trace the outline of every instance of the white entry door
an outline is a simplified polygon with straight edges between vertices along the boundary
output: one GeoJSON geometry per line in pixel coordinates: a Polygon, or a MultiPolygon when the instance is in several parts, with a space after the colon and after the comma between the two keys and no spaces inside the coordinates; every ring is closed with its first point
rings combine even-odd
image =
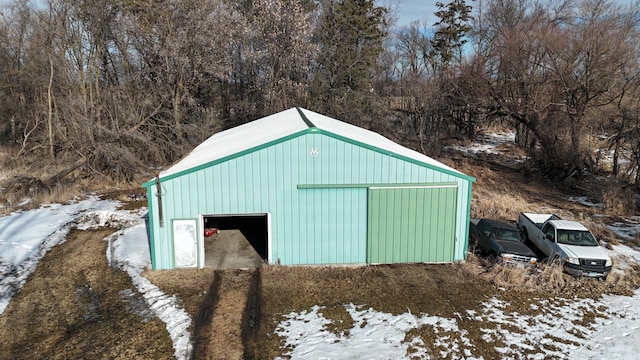
{"type": "Polygon", "coordinates": [[[197,234],[197,223],[195,219],[189,219],[185,220],[173,220],[173,231],[174,253],[175,268],[193,268],[197,267],[197,253],[198,249],[197,234]]]}

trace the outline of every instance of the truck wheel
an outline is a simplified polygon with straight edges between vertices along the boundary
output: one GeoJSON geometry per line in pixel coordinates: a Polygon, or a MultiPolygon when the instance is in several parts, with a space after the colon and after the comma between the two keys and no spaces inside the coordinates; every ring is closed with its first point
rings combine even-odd
{"type": "Polygon", "coordinates": [[[496,263],[497,263],[498,258],[496,253],[494,251],[490,251],[492,252],[489,252],[487,257],[489,261],[490,264],[492,265],[496,263]]]}
{"type": "Polygon", "coordinates": [[[530,239],[529,241],[528,234],[526,228],[523,227],[521,230],[521,235],[523,242],[525,245],[529,245],[530,243],[530,239]]]}

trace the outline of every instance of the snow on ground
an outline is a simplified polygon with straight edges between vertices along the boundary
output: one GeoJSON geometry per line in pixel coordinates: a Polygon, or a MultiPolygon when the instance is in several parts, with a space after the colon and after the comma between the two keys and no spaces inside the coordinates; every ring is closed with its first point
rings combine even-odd
{"type": "Polygon", "coordinates": [[[174,354],[177,359],[190,359],[193,351],[193,340],[189,328],[192,322],[186,311],[179,306],[176,298],[165,294],[156,286],[147,279],[141,275],[142,271],[150,265],[150,259],[146,228],[143,220],[138,216],[137,224],[118,232],[107,238],[110,244],[106,253],[110,263],[116,263],[118,267],[127,272],[131,278],[134,285],[143,296],[150,308],[160,320],[164,322],[174,345],[174,354]]]}
{"type": "Polygon", "coordinates": [[[635,359],[640,338],[640,290],[631,297],[606,295],[601,300],[583,299],[531,299],[531,308],[541,310],[537,315],[521,314],[509,310],[509,303],[493,298],[484,303],[482,314],[473,311],[450,318],[405,313],[397,316],[350,304],[343,305],[354,321],[353,327],[342,334],[335,334],[326,328],[332,322],[321,315],[322,307],[316,306],[307,311],[289,313],[278,325],[276,333],[284,338],[286,344],[291,350],[286,354],[292,359],[358,359],[362,358],[397,359],[463,358],[468,359],[480,359],[473,355],[474,346],[470,341],[465,330],[459,330],[458,322],[472,320],[487,324],[482,339],[488,343],[494,343],[504,359],[521,359],[525,353],[528,359],[567,358],[596,359],[635,359]],[[418,338],[405,339],[409,331],[425,326],[431,327],[434,333],[439,334],[435,344],[425,344],[418,338]],[[582,319],[594,310],[598,314],[595,325],[582,325],[582,319]],[[434,353],[428,349],[446,349],[434,353]]]}
{"type": "Polygon", "coordinates": [[[28,277],[35,269],[38,262],[46,253],[51,248],[64,240],[69,231],[74,225],[74,219],[89,211],[113,211],[116,207],[117,203],[109,201],[100,201],[95,197],[90,197],[85,200],[71,202],[65,205],[59,204],[45,205],[41,208],[28,211],[16,212],[4,217],[0,217],[0,314],[3,313],[10,299],[18,289],[22,287],[28,277]]]}
{"type": "Polygon", "coordinates": [[[604,295],[602,299],[599,303],[605,306],[608,310],[609,318],[596,318],[595,330],[590,335],[589,341],[581,347],[571,352],[572,357],[578,359],[638,359],[638,353],[637,346],[640,342],[640,289],[635,289],[633,297],[604,295]]]}
{"type": "Polygon", "coordinates": [[[377,359],[403,359],[411,346],[413,357],[425,358],[427,354],[425,345],[419,337],[412,338],[410,342],[405,342],[405,338],[409,330],[423,326],[431,326],[437,334],[443,334],[436,339],[438,343],[447,344],[448,351],[442,351],[438,355],[443,358],[456,353],[461,346],[469,344],[465,331],[458,328],[456,320],[426,315],[415,315],[408,312],[397,316],[352,304],[348,304],[343,306],[353,319],[353,325],[348,331],[348,335],[336,335],[324,327],[332,322],[323,317],[320,313],[323,307],[315,306],[309,311],[298,313],[293,312],[287,315],[285,320],[281,321],[276,331],[277,334],[285,338],[285,343],[294,349],[288,354],[292,359],[356,359],[371,358],[373,353],[377,359]],[[445,332],[455,332],[460,334],[460,339],[451,339],[445,332]]]}
{"type": "MultiPolygon", "coordinates": [[[[106,256],[110,264],[117,266],[129,274],[133,283],[143,296],[152,312],[166,323],[166,328],[174,344],[174,353],[177,359],[190,359],[193,348],[193,342],[189,329],[192,321],[185,311],[179,307],[176,298],[163,293],[147,279],[141,276],[141,272],[150,265],[150,258],[145,225],[140,213],[132,213],[124,210],[116,211],[117,202],[101,200],[94,196],[84,200],[63,205],[59,204],[46,205],[38,209],[13,213],[0,219],[0,314],[3,313],[12,297],[25,283],[28,277],[35,269],[39,260],[54,246],[64,241],[70,230],[75,227],[82,230],[107,226],[122,227],[123,229],[106,238],[109,244],[106,256]]],[[[128,294],[122,294],[125,302],[128,294]]]]}
{"type": "MultiPolygon", "coordinates": [[[[508,153],[508,147],[515,147],[515,133],[511,132],[507,133],[496,133],[480,134],[476,135],[473,143],[467,146],[451,146],[450,148],[462,152],[476,155],[483,154],[504,155],[508,153]]],[[[509,155],[508,159],[515,163],[520,163],[525,161],[525,158],[520,156],[515,156],[509,155]]]]}
{"type": "Polygon", "coordinates": [[[584,196],[574,197],[572,196],[567,198],[569,200],[567,201],[578,203],[588,207],[596,208],[596,209],[605,207],[604,206],[604,205],[600,203],[595,203],[591,201],[588,197],[584,196]]]}
{"type": "MultiPolygon", "coordinates": [[[[343,359],[376,358],[390,359],[444,357],[474,359],[474,346],[465,330],[459,325],[461,321],[480,321],[483,325],[483,341],[494,343],[505,359],[531,358],[635,359],[640,336],[640,289],[631,297],[607,295],[598,300],[584,299],[531,299],[530,308],[541,310],[537,315],[521,314],[511,310],[510,304],[495,297],[486,301],[480,311],[472,311],[449,318],[407,312],[399,315],[388,314],[359,304],[347,304],[343,305],[354,321],[352,328],[339,334],[329,331],[326,326],[332,321],[322,316],[322,306],[316,306],[306,311],[285,314],[277,327],[276,334],[283,337],[287,347],[284,351],[291,359],[343,359]],[[435,344],[424,344],[420,338],[411,336],[410,330],[426,326],[431,328],[436,337],[435,344]],[[594,325],[582,323],[583,316],[595,309],[597,313],[594,325]]],[[[14,213],[0,219],[0,315],[4,310],[11,298],[35,268],[39,259],[52,247],[62,242],[71,228],[89,229],[107,225],[118,225],[124,227],[105,239],[109,244],[106,256],[110,263],[126,271],[154,314],[164,321],[174,345],[175,355],[177,359],[189,359],[193,351],[193,341],[188,329],[192,321],[173,296],[166,295],[140,274],[150,263],[146,229],[141,214],[115,209],[118,203],[91,198],[70,203],[49,205],[34,210],[14,213]]],[[[616,245],[611,252],[621,270],[632,262],[640,262],[640,252],[626,245],[616,245]]],[[[634,223],[634,230],[638,232],[640,224],[634,223]]]]}
{"type": "Polygon", "coordinates": [[[625,222],[615,222],[608,226],[614,233],[624,239],[630,240],[634,240],[640,237],[640,216],[630,216],[632,217],[625,218],[625,222]]]}

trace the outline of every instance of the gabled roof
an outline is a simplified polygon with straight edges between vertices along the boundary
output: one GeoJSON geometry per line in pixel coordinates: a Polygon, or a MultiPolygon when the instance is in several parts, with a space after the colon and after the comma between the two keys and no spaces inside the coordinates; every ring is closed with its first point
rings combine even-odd
{"type": "MultiPolygon", "coordinates": [[[[161,180],[173,178],[192,171],[193,169],[234,157],[234,155],[248,152],[262,148],[267,145],[282,141],[308,133],[321,133],[331,136],[393,156],[398,157],[439,169],[451,174],[474,181],[475,179],[464,174],[425,155],[400,145],[377,133],[301,108],[293,108],[217,133],[213,135],[195,148],[184,158],[159,174],[161,180]]],[[[151,182],[142,185],[147,187],[151,182]]]]}

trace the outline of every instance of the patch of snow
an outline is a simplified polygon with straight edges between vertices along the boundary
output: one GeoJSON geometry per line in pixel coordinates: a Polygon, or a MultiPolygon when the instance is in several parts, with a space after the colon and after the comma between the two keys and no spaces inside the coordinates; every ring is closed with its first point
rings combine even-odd
{"type": "MultiPolygon", "coordinates": [[[[332,322],[320,315],[322,307],[315,306],[309,311],[293,312],[277,325],[276,334],[283,337],[288,350],[286,355],[293,359],[348,359],[369,358],[375,353],[377,358],[401,359],[416,358],[424,359],[445,357],[474,359],[474,347],[464,329],[459,328],[457,321],[464,318],[484,324],[482,340],[489,343],[495,343],[495,348],[504,359],[584,358],[589,359],[633,359],[637,357],[637,345],[640,341],[640,288],[631,297],[608,295],[599,300],[587,299],[531,299],[530,310],[539,310],[539,314],[520,314],[512,310],[509,303],[495,297],[483,303],[480,310],[469,310],[451,319],[407,313],[395,316],[350,304],[345,306],[355,323],[344,335],[337,335],[327,330],[326,326],[332,322]],[[426,344],[419,338],[407,339],[408,330],[431,325],[435,334],[440,334],[434,344],[426,344]],[[595,324],[582,324],[587,314],[595,314],[595,324]],[[439,346],[449,350],[436,354],[431,353],[432,349],[439,346]]],[[[611,253],[615,254],[617,263],[624,266],[624,262],[640,262],[640,252],[623,245],[616,245],[611,253]]]]}
{"type": "MultiPolygon", "coordinates": [[[[599,149],[596,154],[596,158],[597,162],[602,162],[608,164],[613,164],[615,149],[599,149]]],[[[631,163],[631,159],[633,159],[633,152],[625,149],[622,149],[618,154],[618,164],[624,166],[625,168],[631,163]]]]}
{"type": "Polygon", "coordinates": [[[24,284],[29,276],[35,269],[39,260],[54,246],[64,241],[70,229],[76,225],[75,220],[85,212],[100,210],[114,210],[119,203],[111,201],[100,201],[95,195],[84,200],[67,204],[50,204],[34,210],[15,212],[0,218],[0,315],[4,312],[11,298],[24,284]]]}
{"type": "Polygon", "coordinates": [[[545,299],[531,299],[532,305],[539,309],[545,309],[536,315],[522,314],[508,310],[509,303],[493,298],[483,304],[483,314],[473,320],[492,325],[482,330],[484,334],[483,339],[487,342],[493,342],[501,345],[495,348],[506,358],[517,358],[528,351],[538,354],[533,358],[564,358],[576,348],[587,343],[586,336],[593,332],[590,328],[578,324],[586,314],[596,310],[598,303],[591,299],[557,299],[556,303],[551,303],[545,299]]]}
{"type": "Polygon", "coordinates": [[[573,197],[568,197],[568,201],[578,203],[588,207],[597,208],[603,208],[604,206],[605,205],[599,203],[595,203],[589,200],[589,198],[585,196],[575,197],[571,196],[573,197]]]}
{"type": "MultiPolygon", "coordinates": [[[[515,146],[515,132],[510,132],[508,133],[496,133],[480,134],[476,136],[473,143],[467,146],[451,146],[450,148],[460,152],[474,154],[474,155],[481,154],[485,154],[504,155],[506,151],[505,151],[504,147],[515,146]]],[[[510,160],[515,163],[521,163],[525,161],[525,157],[517,156],[510,156],[510,160]]]]}
{"type": "Polygon", "coordinates": [[[623,244],[614,245],[608,244],[614,250],[604,249],[608,254],[614,261],[614,265],[612,271],[618,272],[622,272],[630,267],[630,263],[640,263],[640,252],[636,251],[630,247],[623,244]]]}
{"type": "Polygon", "coordinates": [[[629,240],[634,240],[640,237],[640,216],[633,216],[625,219],[625,222],[616,222],[608,226],[608,228],[621,238],[629,240]]]}
{"type": "Polygon", "coordinates": [[[172,340],[176,359],[190,359],[193,352],[193,340],[189,330],[192,320],[185,310],[180,307],[176,298],[163,293],[157,286],[141,275],[142,271],[151,264],[146,228],[143,219],[138,216],[125,222],[134,224],[108,237],[109,245],[107,252],[107,257],[110,263],[115,264],[129,274],[134,285],[143,296],[153,313],[166,324],[166,328],[172,340]]]}
{"type": "Polygon", "coordinates": [[[600,317],[596,318],[596,323],[587,343],[571,352],[572,357],[578,359],[637,359],[638,355],[637,344],[640,344],[640,289],[636,289],[632,297],[605,295],[599,304],[606,307],[609,317],[605,318],[600,317]]]}
{"type": "Polygon", "coordinates": [[[106,255],[110,264],[116,266],[126,272],[131,278],[133,284],[142,295],[152,312],[165,323],[174,347],[174,354],[177,359],[190,359],[193,351],[193,341],[189,329],[192,322],[190,316],[180,307],[176,298],[165,294],[156,286],[140,274],[151,264],[146,226],[143,219],[140,215],[122,211],[117,212],[109,211],[102,211],[89,213],[82,216],[79,228],[86,229],[110,226],[123,229],[116,232],[105,239],[109,244],[106,255]]]}
{"type": "Polygon", "coordinates": [[[344,334],[336,335],[325,327],[332,322],[321,314],[322,306],[315,306],[308,311],[287,314],[277,327],[276,334],[283,337],[287,346],[293,349],[286,355],[294,359],[352,359],[371,358],[372,354],[381,359],[397,359],[428,358],[428,348],[446,349],[436,354],[437,358],[448,357],[458,358],[464,355],[470,344],[466,331],[458,327],[457,320],[425,315],[418,316],[407,312],[398,316],[351,304],[347,304],[343,306],[353,319],[353,326],[344,334]],[[412,337],[409,342],[405,341],[409,330],[423,327],[430,326],[437,335],[436,343],[426,345],[419,337],[412,337]],[[450,333],[457,333],[457,337],[451,338],[450,333]]]}
{"type": "MultiPolygon", "coordinates": [[[[190,359],[193,351],[193,341],[189,329],[191,325],[191,317],[179,306],[176,297],[167,295],[140,274],[151,263],[145,223],[141,215],[122,210],[116,211],[119,202],[101,200],[94,196],[81,201],[73,201],[66,204],[49,204],[33,210],[16,212],[4,217],[0,217],[0,315],[4,312],[14,294],[25,284],[29,276],[35,269],[40,259],[54,246],[63,242],[71,229],[76,228],[83,230],[105,227],[122,228],[105,239],[109,244],[106,256],[110,264],[117,266],[128,273],[134,285],[142,295],[153,314],[165,322],[167,330],[173,342],[174,354],[177,359],[190,359]]],[[[131,305],[131,294],[121,293],[122,300],[131,305]]],[[[139,313],[145,318],[149,315],[139,313]]]]}

